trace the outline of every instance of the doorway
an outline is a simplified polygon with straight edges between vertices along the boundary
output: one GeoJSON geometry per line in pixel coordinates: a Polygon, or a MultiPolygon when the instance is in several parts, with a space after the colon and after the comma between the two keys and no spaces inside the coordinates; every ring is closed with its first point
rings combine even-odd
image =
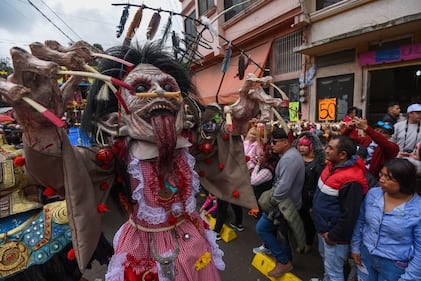
{"type": "Polygon", "coordinates": [[[388,103],[392,102],[399,102],[401,109],[401,113],[406,114],[406,110],[409,105],[415,103],[421,103],[421,64],[418,65],[406,66],[379,70],[369,71],[369,77],[367,111],[366,115],[369,122],[371,124],[381,119],[386,112],[388,103]]]}

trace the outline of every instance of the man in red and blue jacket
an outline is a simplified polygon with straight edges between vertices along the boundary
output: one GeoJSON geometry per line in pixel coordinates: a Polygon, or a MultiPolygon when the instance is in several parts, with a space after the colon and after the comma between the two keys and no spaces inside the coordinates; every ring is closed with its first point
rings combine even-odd
{"type": "Polygon", "coordinates": [[[354,226],[357,220],[362,200],[368,189],[368,184],[365,175],[366,169],[364,163],[360,158],[356,156],[356,145],[354,141],[348,137],[340,135],[341,136],[334,136],[329,142],[325,149],[326,155],[328,162],[319,179],[313,201],[313,213],[315,226],[318,233],[319,243],[319,251],[324,263],[324,281],[344,281],[343,267],[349,256],[349,248],[354,226]]]}

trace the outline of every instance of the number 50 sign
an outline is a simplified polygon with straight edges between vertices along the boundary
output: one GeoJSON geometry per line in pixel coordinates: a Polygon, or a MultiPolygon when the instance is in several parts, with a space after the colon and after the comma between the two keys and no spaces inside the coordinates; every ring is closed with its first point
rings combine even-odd
{"type": "Polygon", "coordinates": [[[332,121],[336,120],[336,98],[330,98],[328,99],[323,99],[319,100],[319,104],[318,111],[319,121],[332,121]]]}

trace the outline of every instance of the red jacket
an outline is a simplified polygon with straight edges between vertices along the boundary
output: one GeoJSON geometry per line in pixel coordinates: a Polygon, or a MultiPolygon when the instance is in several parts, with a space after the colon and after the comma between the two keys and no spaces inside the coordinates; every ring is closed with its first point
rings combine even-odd
{"type": "Polygon", "coordinates": [[[366,137],[356,136],[350,134],[352,130],[350,129],[344,131],[344,135],[348,135],[358,143],[366,147],[373,141],[377,144],[377,146],[374,151],[372,157],[370,161],[370,166],[368,170],[378,181],[379,177],[379,173],[381,169],[383,164],[387,161],[394,158],[398,155],[400,149],[398,145],[384,137],[381,133],[379,133],[369,126],[365,131],[367,135],[366,137]]]}

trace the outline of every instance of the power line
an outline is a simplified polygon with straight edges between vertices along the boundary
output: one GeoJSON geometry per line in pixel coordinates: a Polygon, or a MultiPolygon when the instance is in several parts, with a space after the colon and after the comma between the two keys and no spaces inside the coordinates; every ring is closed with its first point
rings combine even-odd
{"type": "Polygon", "coordinates": [[[55,27],[66,37],[73,43],[75,41],[72,39],[61,29],[49,18],[35,5],[29,0],[27,0],[30,5],[31,3],[31,7],[32,6],[44,17],[55,27]]]}
{"type": "Polygon", "coordinates": [[[70,29],[68,30],[70,30],[78,37],[79,37],[80,40],[83,40],[80,35],[76,33],[62,18],[53,10],[42,0],[39,0],[58,18],[58,19],[70,29]]]}

